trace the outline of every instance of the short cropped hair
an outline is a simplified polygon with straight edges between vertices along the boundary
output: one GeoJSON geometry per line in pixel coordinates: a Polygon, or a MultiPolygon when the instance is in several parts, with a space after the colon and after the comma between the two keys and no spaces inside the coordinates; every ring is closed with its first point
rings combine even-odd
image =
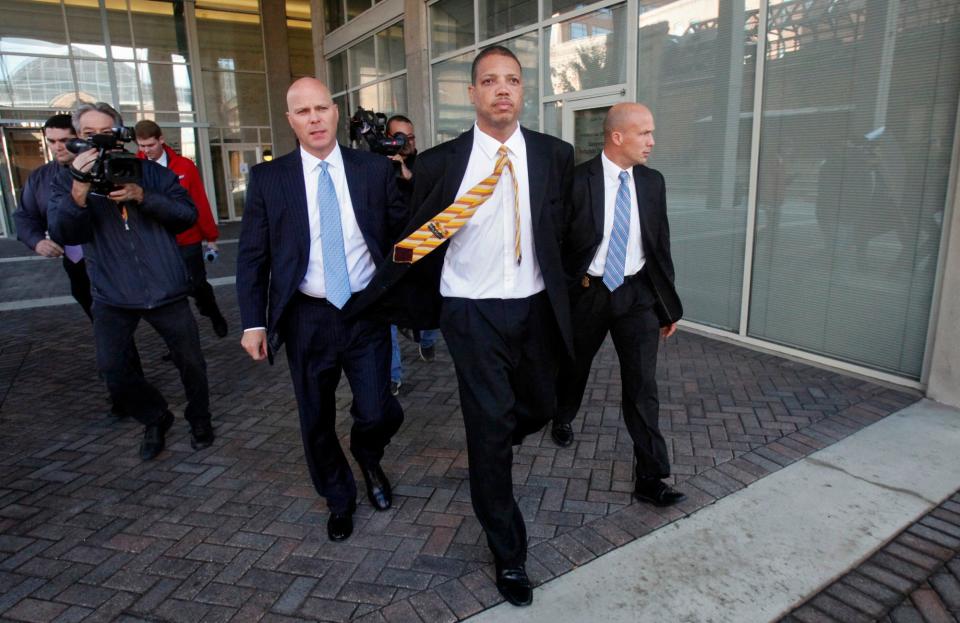
{"type": "Polygon", "coordinates": [[[509,57],[515,61],[522,70],[522,65],[514,53],[509,49],[501,45],[493,45],[482,49],[473,60],[471,68],[471,83],[476,85],[477,75],[477,68],[480,61],[488,56],[497,55],[509,57]]]}
{"type": "Polygon", "coordinates": [[[44,130],[49,129],[58,129],[69,130],[73,133],[76,133],[73,126],[71,115],[67,114],[56,114],[47,119],[43,126],[44,130]]]}
{"type": "Polygon", "coordinates": [[[407,117],[401,114],[395,114],[388,119],[385,124],[385,130],[389,132],[390,127],[392,123],[397,122],[406,123],[412,126],[413,122],[407,117]]]}
{"type": "Polygon", "coordinates": [[[134,130],[135,137],[138,139],[159,139],[163,134],[160,126],[151,120],[141,120],[135,125],[134,130]]]}
{"type": "Polygon", "coordinates": [[[111,116],[114,121],[114,127],[118,127],[123,125],[122,117],[118,111],[109,104],[104,102],[89,103],[86,102],[78,104],[73,116],[73,123],[75,131],[79,136],[80,132],[80,119],[85,114],[92,111],[99,112],[111,116]]]}

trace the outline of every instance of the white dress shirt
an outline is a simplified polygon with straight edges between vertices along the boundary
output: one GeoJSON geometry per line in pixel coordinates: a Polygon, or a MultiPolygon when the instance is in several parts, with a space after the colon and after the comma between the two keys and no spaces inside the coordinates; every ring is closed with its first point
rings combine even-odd
{"type": "MultiPolygon", "coordinates": [[[[504,144],[508,149],[508,156],[516,173],[519,198],[522,261],[518,266],[515,254],[515,224],[513,183],[509,169],[505,167],[493,193],[450,240],[441,275],[440,292],[442,296],[475,299],[509,299],[526,298],[544,290],[545,286],[536,256],[533,237],[530,202],[530,191],[525,140],[518,124],[516,130],[504,144]]],[[[457,198],[492,174],[501,144],[498,140],[484,133],[475,124],[472,148],[466,170],[457,193],[457,198]]]]}
{"type": "MultiPolygon", "coordinates": [[[[603,238],[594,258],[588,269],[588,274],[597,277],[602,277],[604,272],[607,254],[614,221],[616,197],[620,183],[619,176],[623,170],[616,165],[602,152],[601,156],[604,184],[604,213],[603,238]]],[[[635,274],[641,270],[645,262],[641,241],[638,202],[636,194],[636,188],[632,168],[626,171],[629,177],[628,183],[630,196],[630,221],[626,252],[624,276],[628,277],[635,274]]]]}
{"type": "MultiPolygon", "coordinates": [[[[375,265],[356,219],[347,183],[342,153],[338,143],[326,159],[328,166],[327,170],[337,195],[339,205],[344,248],[351,292],[358,292],[367,286],[375,271],[375,265]]],[[[310,245],[307,271],[299,286],[300,291],[312,297],[325,298],[325,286],[320,218],[318,204],[318,184],[322,161],[300,147],[309,220],[310,245]]]]}
{"type": "Polygon", "coordinates": [[[165,150],[163,150],[160,157],[155,162],[162,166],[166,168],[168,167],[168,158],[167,154],[165,150]]]}

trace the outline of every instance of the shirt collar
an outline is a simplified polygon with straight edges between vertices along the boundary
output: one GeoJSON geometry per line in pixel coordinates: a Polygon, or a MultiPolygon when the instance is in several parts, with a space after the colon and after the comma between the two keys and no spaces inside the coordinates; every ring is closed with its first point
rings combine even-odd
{"type": "Polygon", "coordinates": [[[515,158],[523,157],[525,153],[525,144],[519,122],[507,141],[503,143],[482,131],[475,123],[474,128],[474,144],[478,146],[484,155],[493,160],[497,158],[497,153],[501,145],[506,145],[511,156],[515,158]]]}
{"type": "Polygon", "coordinates": [[[326,161],[330,167],[343,169],[343,160],[341,151],[338,143],[335,143],[334,148],[326,158],[322,160],[313,155],[308,152],[301,146],[300,151],[301,158],[303,165],[305,171],[313,171],[319,167],[321,162],[326,161]]]}
{"type": "MultiPolygon", "coordinates": [[[[606,156],[605,152],[601,152],[601,157],[604,174],[607,177],[619,183],[619,176],[623,170],[606,156]]],[[[632,167],[625,170],[628,174],[632,182],[633,179],[633,174],[632,167]]]]}

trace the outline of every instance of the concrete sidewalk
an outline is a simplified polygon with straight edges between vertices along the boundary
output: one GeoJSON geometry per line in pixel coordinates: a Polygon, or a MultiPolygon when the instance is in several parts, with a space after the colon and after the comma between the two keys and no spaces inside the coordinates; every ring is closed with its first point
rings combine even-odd
{"type": "MultiPolygon", "coordinates": [[[[76,304],[3,311],[0,329],[0,619],[40,621],[159,620],[167,621],[270,620],[457,621],[480,613],[502,601],[492,582],[492,560],[469,503],[464,438],[454,372],[441,342],[435,363],[416,362],[414,343],[401,341],[407,369],[401,398],[407,419],[388,450],[383,466],[395,485],[395,508],[376,514],[361,495],[354,536],[338,545],[325,540],[326,508],[310,486],[303,458],[293,396],[283,357],[274,367],[249,361],[238,346],[238,313],[232,286],[215,288],[233,333],[219,341],[203,318],[200,323],[218,439],[212,449],[192,452],[185,423],[179,418],[170,433],[167,450],[155,461],[141,464],[135,453],[143,430],[133,422],[108,419],[105,392],[95,372],[90,325],[76,304]]],[[[573,569],[610,566],[604,556],[663,540],[717,508],[745,509],[758,487],[788,477],[793,468],[833,473],[803,460],[883,419],[919,400],[915,392],[887,387],[683,332],[663,348],[659,362],[662,428],[668,442],[676,483],[690,498],[674,509],[657,509],[632,502],[632,444],[620,417],[619,373],[613,348],[606,343],[594,363],[584,409],[573,424],[578,437],[573,447],[560,450],[542,433],[528,438],[515,454],[514,481],[530,539],[528,571],[536,584],[534,612],[573,569]]],[[[150,328],[142,328],[137,337],[146,372],[180,413],[184,405],[177,371],[160,357],[167,350],[150,328]]],[[[38,280],[27,268],[44,262],[20,262],[14,279],[3,267],[3,302],[30,300],[40,285],[53,296],[63,295],[62,270],[38,280]]],[[[758,510],[736,520],[758,535],[771,502],[790,495],[775,491],[749,503],[758,510]]],[[[344,382],[338,395],[338,431],[349,433],[349,394],[344,382]]],[[[783,582],[798,606],[813,583],[799,583],[796,575],[783,582]]],[[[766,562],[762,556],[738,559],[745,570],[766,562]]],[[[877,447],[872,456],[889,458],[877,447]]],[[[229,283],[230,273],[215,276],[229,283]]]]}

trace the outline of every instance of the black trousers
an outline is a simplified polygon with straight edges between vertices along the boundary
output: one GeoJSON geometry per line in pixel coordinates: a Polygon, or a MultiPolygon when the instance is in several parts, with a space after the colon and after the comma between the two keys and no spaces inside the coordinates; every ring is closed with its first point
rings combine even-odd
{"type": "Polygon", "coordinates": [[[92,309],[98,368],[109,389],[113,402],[125,413],[131,415],[147,426],[158,422],[168,405],[161,393],[145,379],[137,361],[135,366],[130,360],[130,353],[134,351],[134,333],[141,318],[150,324],[164,340],[179,371],[188,402],[184,415],[188,422],[210,421],[209,396],[206,366],[201,350],[198,327],[185,298],[176,302],[153,309],[128,309],[95,302],[92,309]]]}
{"type": "Polygon", "coordinates": [[[210,318],[220,317],[221,313],[217,304],[213,288],[207,280],[202,247],[200,242],[194,244],[179,246],[179,251],[188,270],[193,288],[191,295],[195,301],[198,312],[203,316],[210,318]]]}
{"type": "Polygon", "coordinates": [[[359,465],[370,466],[379,463],[390,440],[403,422],[403,412],[398,401],[389,392],[391,343],[389,326],[361,319],[345,319],[344,314],[325,300],[297,294],[285,312],[282,329],[290,371],[298,404],[302,438],[308,467],[317,492],[326,499],[332,513],[345,513],[358,494],[354,477],[341,447],[335,429],[337,411],[335,392],[343,371],[352,390],[353,400],[350,411],[353,418],[349,449],[359,465]]]}
{"type": "Polygon", "coordinates": [[[68,276],[72,296],[82,308],[85,314],[92,320],[93,316],[91,311],[92,303],[91,284],[86,269],[85,260],[83,259],[76,263],[73,262],[64,256],[62,261],[64,270],[68,276]]]}
{"type": "Polygon", "coordinates": [[[512,445],[520,443],[525,435],[538,431],[548,422],[553,412],[557,366],[557,350],[562,344],[546,291],[528,298],[507,300],[444,298],[440,321],[440,327],[455,365],[466,434],[472,505],[498,565],[513,568],[525,562],[527,545],[523,517],[513,495],[512,480],[512,445]]]}
{"type": "Polygon", "coordinates": [[[659,337],[659,323],[653,307],[655,300],[645,272],[641,271],[611,293],[599,278],[590,277],[587,289],[577,284],[571,294],[575,360],[562,363],[558,380],[557,423],[571,423],[581,404],[593,359],[609,331],[619,358],[623,393],[622,410],[625,423],[634,445],[638,478],[667,478],[671,473],[666,445],[659,428],[659,405],[656,381],[656,366],[659,337]]]}

